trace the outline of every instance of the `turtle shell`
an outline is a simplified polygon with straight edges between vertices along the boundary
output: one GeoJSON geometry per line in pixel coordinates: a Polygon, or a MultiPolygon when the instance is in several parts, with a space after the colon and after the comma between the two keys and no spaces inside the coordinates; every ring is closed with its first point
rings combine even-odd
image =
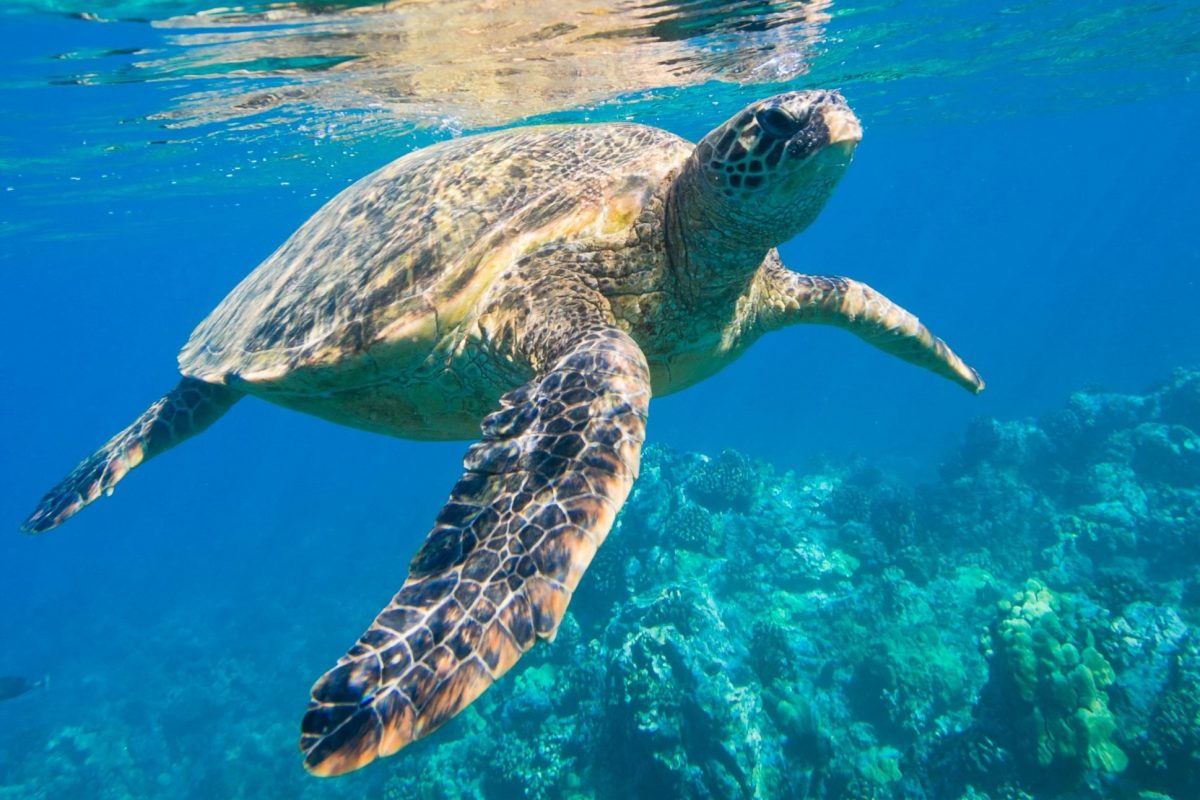
{"type": "Polygon", "coordinates": [[[410,359],[431,352],[445,332],[462,320],[499,273],[542,244],[588,235],[604,226],[607,208],[635,176],[643,187],[663,180],[691,154],[691,144],[660,129],[630,124],[524,128],[448,141],[407,154],[345,189],[312,216],[280,248],[247,276],[195,330],[178,357],[182,374],[211,382],[266,383],[291,391],[319,391],[369,378],[362,365],[404,351],[410,359]],[[323,373],[323,380],[294,380],[296,373],[323,373]]]}

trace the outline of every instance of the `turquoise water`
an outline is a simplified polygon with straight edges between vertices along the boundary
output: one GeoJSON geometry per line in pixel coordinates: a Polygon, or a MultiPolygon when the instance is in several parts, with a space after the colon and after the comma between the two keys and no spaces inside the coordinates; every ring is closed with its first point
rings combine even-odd
{"type": "Polygon", "coordinates": [[[51,687],[0,703],[0,798],[541,796],[1076,797],[1200,796],[1198,724],[1200,495],[1190,377],[1153,389],[1200,358],[1195,138],[1200,125],[1200,6],[1188,3],[739,3],[565,4],[530,17],[506,6],[328,3],[213,9],[197,2],[10,2],[2,13],[0,252],[8,289],[0,295],[5,434],[0,517],[12,522],[1,542],[0,675],[51,676],[51,687]],[[464,444],[391,441],[249,400],[203,436],[146,467],[64,529],[33,539],[15,529],[47,487],[176,382],[174,355],[194,326],[244,275],[341,187],[416,147],[477,130],[542,121],[642,121],[697,139],[753,99],[801,87],[839,87],[865,125],[855,162],[816,225],[781,250],[793,270],[853,275],[909,307],[985,375],[989,388],[978,399],[834,330],[796,327],[766,338],[714,379],[652,404],[648,476],[580,589],[568,635],[530,655],[473,709],[409,751],[332,782],[305,775],[295,746],[309,689],[389,599],[460,470],[464,444]],[[1114,673],[1095,717],[1114,716],[1116,732],[1040,763],[1032,719],[1057,719],[1054,702],[1028,699],[1000,641],[1017,615],[996,605],[1035,579],[1064,619],[1056,649],[1095,650],[1114,673]],[[732,447],[747,488],[728,502],[704,499],[696,452],[714,458],[732,447]],[[1110,741],[1128,761],[1099,758],[1110,741]]]}

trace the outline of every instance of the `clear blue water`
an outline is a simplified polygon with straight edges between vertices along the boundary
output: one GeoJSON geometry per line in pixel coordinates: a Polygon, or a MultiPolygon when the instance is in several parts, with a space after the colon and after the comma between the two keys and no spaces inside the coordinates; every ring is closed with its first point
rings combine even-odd
{"type": "MultiPolygon", "coordinates": [[[[51,536],[23,537],[15,528],[45,489],[175,382],[175,349],[240,278],[341,187],[414,147],[476,128],[539,120],[641,120],[696,139],[748,101],[786,87],[839,86],[866,126],[854,164],[816,225],[781,250],[792,269],[857,276],[909,307],[983,373],[989,388],[979,399],[871,350],[840,331],[797,327],[768,337],[716,378],[653,405],[649,436],[679,449],[713,453],[730,446],[788,469],[858,455],[918,479],[930,475],[973,417],[1039,415],[1083,385],[1138,392],[1180,366],[1200,363],[1196,143],[1200,122],[1200,9],[1195,3],[834,3],[791,51],[786,27],[772,54],[803,52],[806,69],[775,67],[765,84],[719,57],[760,46],[763,32],[748,24],[694,36],[700,64],[689,78],[655,83],[652,73],[622,92],[596,86],[574,100],[567,90],[471,117],[454,111],[490,99],[465,93],[441,115],[422,105],[378,103],[354,86],[354,68],[283,69],[197,39],[208,34],[293,37],[292,60],[321,40],[283,25],[160,22],[205,9],[198,3],[77,3],[11,3],[0,15],[0,263],[1,420],[0,517],[11,529],[0,541],[0,674],[52,675],[52,689],[0,704],[0,797],[83,797],[29,777],[64,753],[63,731],[87,742],[107,783],[88,797],[228,797],[354,797],[376,792],[395,759],[333,783],[306,778],[294,749],[310,682],[337,658],[393,591],[460,469],[462,444],[391,441],[248,400],[206,434],[133,475],[118,492],[51,536]],[[237,93],[321,82],[326,72],[342,83],[273,114],[212,114],[237,93]]],[[[751,21],[762,10],[738,6],[730,18],[751,21]]]]}

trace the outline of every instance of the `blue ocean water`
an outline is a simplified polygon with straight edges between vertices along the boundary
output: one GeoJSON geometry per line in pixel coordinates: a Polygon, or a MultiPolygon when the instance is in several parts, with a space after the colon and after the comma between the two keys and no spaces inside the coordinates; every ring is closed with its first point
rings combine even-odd
{"type": "MultiPolygon", "coordinates": [[[[463,443],[413,443],[369,435],[248,399],[207,433],[141,470],[62,530],[32,538],[15,530],[44,490],[176,382],[176,348],[225,293],[327,199],[356,178],[418,146],[474,130],[535,121],[645,121],[696,140],[749,101],[790,87],[839,87],[864,123],[865,136],[849,172],[815,226],[780,250],[793,270],[861,278],[912,310],[984,374],[989,388],[979,398],[872,350],[842,331],[804,327],[772,334],[708,382],[652,404],[649,440],[678,450],[713,454],[730,447],[785,471],[867,461],[912,481],[932,480],[973,419],[1040,417],[1082,387],[1137,394],[1200,359],[1195,140],[1200,127],[1200,6],[1193,3],[814,3],[797,23],[784,4],[658,4],[653,19],[674,32],[611,38],[634,51],[685,42],[695,69],[665,75],[629,59],[629,86],[564,78],[556,91],[513,98],[432,80],[396,104],[379,87],[405,59],[362,55],[385,44],[355,40],[376,23],[355,3],[261,5],[232,21],[196,2],[28,2],[1,11],[0,252],[7,289],[0,296],[4,436],[0,512],[11,531],[0,539],[0,675],[51,676],[51,687],[0,703],[0,797],[403,797],[390,778],[414,767],[403,755],[329,783],[305,776],[294,744],[309,689],[392,595],[461,468],[463,443]],[[340,11],[354,16],[345,63],[306,30],[340,11]],[[310,91],[290,105],[236,107],[245,96],[300,86],[310,91]],[[294,51],[245,54],[235,49],[254,40],[294,42],[294,51]]],[[[1200,540],[1189,539],[1180,552],[1195,558],[1200,540]]]]}

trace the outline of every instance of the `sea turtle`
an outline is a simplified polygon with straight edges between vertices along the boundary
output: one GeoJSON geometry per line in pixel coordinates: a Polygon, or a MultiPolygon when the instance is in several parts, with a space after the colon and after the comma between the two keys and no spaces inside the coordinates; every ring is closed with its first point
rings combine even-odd
{"type": "Polygon", "coordinates": [[[405,155],[347,188],[324,206],[236,288],[196,329],[178,357],[183,380],[49,492],[23,526],[34,533],[51,529],[112,488],[131,468],[206,428],[246,393],[355,427],[412,439],[483,438],[466,451],[465,471],[412,562],[404,585],[352,648],[314,685],[300,740],[306,767],[316,775],[344,774],[430,733],[479,696],[539,639],[552,640],[572,594],[636,479],[650,397],[685,388],[722,368],[765,332],[800,322],[840,325],[880,348],[979,392],[981,378],[908,312],[855,279],[798,274],[785,268],[775,248],[812,223],[846,168],[861,137],[860,123],[839,93],[802,90],[752,103],[694,145],[663,130],[636,124],[528,127],[448,141],[405,155]]]}

